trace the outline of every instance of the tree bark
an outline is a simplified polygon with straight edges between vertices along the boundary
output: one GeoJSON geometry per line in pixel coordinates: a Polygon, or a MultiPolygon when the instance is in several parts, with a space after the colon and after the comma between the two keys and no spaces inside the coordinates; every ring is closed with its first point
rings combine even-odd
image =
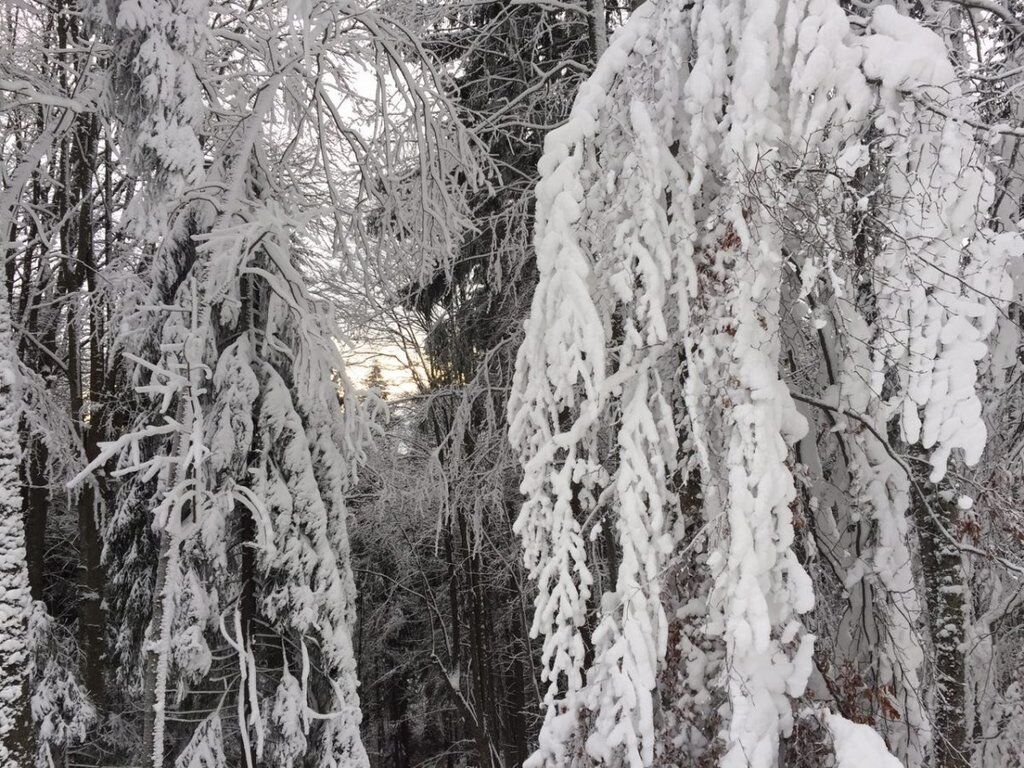
{"type": "Polygon", "coordinates": [[[964,602],[966,586],[959,547],[955,544],[960,514],[955,495],[941,483],[937,485],[929,483],[926,477],[915,477],[918,491],[914,496],[913,509],[917,529],[927,611],[927,621],[934,657],[934,672],[933,763],[936,768],[968,768],[969,762],[966,747],[965,657],[963,647],[965,639],[965,619],[964,602]]]}
{"type": "Polygon", "coordinates": [[[27,426],[22,429],[22,444],[25,448],[20,464],[22,513],[25,537],[27,571],[32,600],[44,601],[46,584],[45,573],[45,538],[49,504],[49,490],[46,469],[48,450],[45,443],[31,435],[27,426]]]}
{"type": "Polygon", "coordinates": [[[7,301],[5,291],[0,296],[0,766],[9,767],[34,765],[34,738],[29,705],[27,667],[29,661],[27,623],[31,606],[21,502],[18,496],[18,399],[15,389],[16,357],[7,301]]]}
{"type": "Polygon", "coordinates": [[[157,708],[163,709],[164,701],[157,701],[157,688],[158,666],[161,650],[153,647],[159,643],[161,638],[161,628],[164,622],[164,605],[163,594],[166,588],[168,567],[170,552],[170,537],[166,531],[161,531],[159,535],[159,558],[153,596],[153,611],[149,629],[146,634],[145,663],[143,678],[143,742],[146,763],[155,768],[163,768],[162,760],[157,760],[153,756],[162,753],[162,745],[157,745],[157,708]]]}

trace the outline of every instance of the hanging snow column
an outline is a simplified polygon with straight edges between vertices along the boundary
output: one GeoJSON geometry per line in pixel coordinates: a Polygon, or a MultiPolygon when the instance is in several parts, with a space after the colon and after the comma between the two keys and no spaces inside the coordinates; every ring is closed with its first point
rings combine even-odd
{"type": "MultiPolygon", "coordinates": [[[[724,644],[723,672],[701,684],[727,693],[716,749],[726,768],[772,768],[812,678],[814,637],[804,626],[815,605],[813,582],[795,548],[795,444],[807,434],[809,412],[799,413],[784,372],[785,323],[802,322],[782,301],[788,290],[806,297],[820,280],[829,285],[832,317],[845,316],[835,333],[862,331],[877,320],[860,318],[844,299],[868,274],[877,282],[879,331],[890,345],[873,358],[860,337],[842,340],[839,348],[861,345],[856,359],[880,372],[909,347],[915,359],[893,397],[886,380],[849,369],[839,375],[864,382],[852,391],[828,389],[824,407],[872,413],[883,436],[897,402],[909,442],[921,440],[939,477],[954,447],[974,461],[983,442],[973,372],[1005,285],[1006,244],[981,230],[989,196],[983,143],[966,124],[970,106],[950,91],[953,77],[941,39],[887,6],[853,26],[836,0],[707,0],[703,3],[649,2],[619,31],[578,96],[569,122],[548,136],[540,168],[535,239],[539,276],[509,404],[510,438],[521,455],[525,501],[515,527],[523,538],[526,564],[538,586],[533,632],[542,636],[547,713],[531,766],[605,765],[638,767],[657,764],[654,688],[666,651],[665,570],[702,542],[680,541],[681,522],[694,511],[679,507],[687,478],[698,478],[711,588],[703,597],[706,632],[724,644]],[[885,171],[880,218],[891,238],[866,261],[853,257],[854,230],[844,217],[830,225],[815,212],[846,205],[857,173],[872,156],[885,171]],[[614,589],[593,601],[588,541],[602,525],[615,529],[620,557],[614,589]],[[921,313],[919,341],[894,335],[909,311],[921,313]],[[879,149],[865,146],[875,130],[892,135],[879,149]],[[914,239],[928,238],[929,250],[911,254],[914,239]],[[891,279],[898,268],[908,273],[904,288],[891,279]],[[977,295],[998,297],[981,309],[977,295]]],[[[875,563],[887,590],[911,575],[907,537],[905,478],[874,483],[872,474],[902,469],[879,465],[878,448],[860,443],[858,482],[870,490],[879,542],[875,563]]],[[[889,604],[879,609],[906,647],[897,649],[886,684],[898,692],[904,737],[883,733],[902,757],[916,763],[929,737],[919,697],[920,640],[915,607],[889,604]]]]}

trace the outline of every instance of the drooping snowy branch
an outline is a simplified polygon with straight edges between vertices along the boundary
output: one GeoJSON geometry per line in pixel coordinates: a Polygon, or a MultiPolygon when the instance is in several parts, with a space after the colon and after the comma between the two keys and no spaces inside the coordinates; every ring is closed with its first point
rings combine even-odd
{"type": "MultiPolygon", "coordinates": [[[[988,207],[985,149],[969,125],[949,115],[970,116],[964,99],[946,98],[944,115],[921,109],[914,97],[949,95],[952,74],[941,39],[885,5],[866,24],[853,25],[833,0],[747,4],[722,0],[683,10],[672,3],[644,5],[616,38],[578,99],[569,123],[549,136],[538,193],[537,249],[540,280],[520,355],[510,412],[511,436],[523,459],[525,503],[518,524],[531,570],[539,585],[534,631],[544,633],[549,710],[536,761],[568,765],[572,736],[584,728],[588,756],[606,764],[650,765],[654,759],[649,699],[664,653],[660,571],[675,546],[666,519],[676,514],[677,468],[697,458],[711,540],[708,630],[725,641],[730,710],[724,765],[771,766],[794,722],[791,710],[812,676],[813,637],[801,624],[815,603],[811,580],[795,549],[793,446],[808,432],[782,378],[782,301],[795,263],[806,296],[821,274],[842,303],[873,279],[877,316],[864,319],[837,305],[838,332],[886,334],[885,350],[874,356],[853,351],[864,337],[840,340],[854,355],[831,380],[842,401],[874,417],[884,434],[891,406],[900,401],[906,439],[930,449],[938,480],[954,447],[974,461],[984,438],[975,386],[983,340],[1007,295],[1006,256],[1017,245],[980,229],[988,207]],[[580,630],[590,597],[583,527],[606,514],[619,533],[619,589],[603,596],[597,609],[594,662],[580,674],[580,630]],[[876,254],[856,254],[858,217],[826,222],[813,205],[848,206],[858,175],[872,156],[886,179],[880,194],[885,246],[876,254]],[[863,386],[865,364],[877,372],[863,386]],[[867,150],[877,131],[886,137],[867,150]]],[[[918,695],[915,611],[909,566],[908,483],[901,466],[854,437],[850,489],[874,503],[879,578],[898,603],[881,611],[892,625],[886,686],[899,677],[912,699],[918,695]]],[[[915,734],[900,752],[919,755],[928,737],[918,704],[908,701],[905,713],[915,734]]]]}

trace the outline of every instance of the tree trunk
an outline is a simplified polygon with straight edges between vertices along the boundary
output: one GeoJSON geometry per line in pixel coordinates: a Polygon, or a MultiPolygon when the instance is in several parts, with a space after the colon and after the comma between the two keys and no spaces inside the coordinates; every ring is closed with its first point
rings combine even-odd
{"type": "Polygon", "coordinates": [[[20,463],[21,477],[22,514],[24,525],[27,570],[32,600],[45,601],[45,555],[46,549],[45,540],[49,503],[49,487],[46,469],[48,450],[44,442],[32,436],[26,424],[22,431],[22,444],[26,448],[20,463]]]}
{"type": "MultiPolygon", "coordinates": [[[[104,698],[104,621],[102,604],[103,574],[101,559],[102,545],[97,521],[98,507],[97,490],[94,479],[82,487],[77,499],[79,539],[78,596],[78,627],[82,680],[93,702],[99,704],[104,698]]],[[[66,270],[66,290],[69,295],[81,289],[83,284],[94,290],[96,269],[91,214],[91,180],[95,164],[98,139],[98,126],[95,116],[91,116],[76,130],[73,154],[75,201],[79,208],[74,234],[75,266],[66,270]]],[[[68,367],[72,415],[77,422],[88,462],[98,455],[100,419],[96,417],[97,398],[103,394],[102,359],[96,324],[100,314],[96,306],[91,307],[89,335],[89,419],[83,394],[79,343],[80,331],[73,313],[69,311],[67,319],[68,367]]]]}
{"type": "MultiPolygon", "coordinates": [[[[103,607],[103,592],[105,585],[105,576],[102,564],[102,538],[98,523],[99,503],[98,487],[91,483],[83,488],[79,498],[79,545],[80,549],[79,578],[80,601],[79,620],[80,641],[88,662],[83,669],[84,682],[94,702],[102,702],[104,694],[105,651],[105,617],[103,607]]],[[[101,343],[103,324],[102,308],[92,298],[90,310],[89,360],[89,422],[83,424],[85,453],[88,461],[94,460],[99,452],[99,444],[104,438],[101,431],[105,422],[102,398],[106,396],[104,353],[101,343]]],[[[80,247],[80,258],[86,273],[86,283],[92,297],[96,295],[96,266],[91,240],[87,247],[80,247]]]]}
{"type": "Polygon", "coordinates": [[[158,735],[157,729],[158,713],[162,716],[163,700],[157,701],[158,666],[161,653],[167,653],[155,647],[160,642],[164,623],[164,605],[163,594],[166,588],[168,567],[170,555],[170,536],[165,530],[159,533],[159,556],[153,596],[153,610],[149,630],[146,634],[145,665],[143,679],[143,729],[144,765],[148,764],[155,768],[163,768],[162,760],[153,756],[162,754],[162,744],[157,744],[158,738],[162,740],[162,733],[158,735]]]}
{"type": "Polygon", "coordinates": [[[34,764],[33,731],[29,707],[27,665],[29,660],[27,630],[27,621],[31,605],[21,504],[18,495],[18,401],[15,389],[16,360],[6,292],[0,295],[0,766],[27,767],[34,764]]]}
{"type": "Polygon", "coordinates": [[[917,527],[925,594],[927,622],[934,656],[934,670],[933,765],[937,768],[966,768],[969,764],[966,745],[965,660],[963,646],[965,638],[964,592],[966,588],[960,550],[956,543],[959,511],[955,495],[946,488],[929,483],[926,476],[915,472],[918,492],[914,494],[913,509],[917,527]]]}

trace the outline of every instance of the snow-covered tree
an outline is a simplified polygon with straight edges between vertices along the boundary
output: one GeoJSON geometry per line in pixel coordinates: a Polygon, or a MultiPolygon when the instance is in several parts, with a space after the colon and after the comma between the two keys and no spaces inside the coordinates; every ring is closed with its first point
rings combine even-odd
{"type": "Polygon", "coordinates": [[[404,233],[441,247],[460,210],[454,193],[472,171],[458,160],[466,140],[442,102],[431,102],[429,75],[414,73],[396,53],[402,31],[370,10],[353,15],[334,4],[207,8],[206,4],[123,3],[104,20],[119,49],[110,106],[134,152],[127,158],[140,183],[139,204],[127,212],[130,230],[151,256],[142,288],[121,299],[117,350],[137,403],[131,425],[101,449],[90,471],[117,459],[111,476],[124,485],[107,533],[122,554],[113,554],[115,599],[124,609],[117,637],[119,656],[143,662],[133,678],[141,684],[144,753],[152,765],[252,764],[270,759],[281,765],[364,766],[352,633],[356,600],[349,560],[345,495],[362,455],[363,430],[335,343],[331,306],[310,292],[308,268],[318,249],[348,246],[339,230],[360,222],[345,206],[359,204],[358,191],[341,184],[338,165],[367,161],[370,144],[421,175],[420,207],[409,211],[387,198],[387,220],[404,233]],[[395,95],[415,109],[405,128],[364,140],[357,114],[347,126],[338,103],[362,110],[349,68],[352,57],[393,67],[390,77],[381,70],[383,125],[395,95]],[[241,46],[238,30],[269,42],[257,52],[241,46]],[[197,729],[182,723],[176,712],[208,713],[197,729]],[[143,637],[136,627],[141,620],[150,624],[143,637]],[[281,140],[281,125],[293,138],[281,140]]]}
{"type": "Polygon", "coordinates": [[[394,0],[228,0],[0,1],[0,479],[0,765],[297,766],[639,766],[987,768],[1021,761],[1024,607],[1024,433],[1021,91],[1024,6],[1014,0],[654,0],[648,3],[394,0]],[[343,358],[350,354],[407,366],[386,400],[350,387],[343,358]]]}
{"type": "Polygon", "coordinates": [[[963,695],[961,612],[945,560],[960,558],[950,519],[928,529],[937,499],[956,509],[955,489],[925,489],[913,460],[930,463],[929,482],[939,483],[955,448],[973,465],[984,443],[976,370],[995,320],[1009,298],[1007,259],[1020,254],[1020,241],[986,229],[992,184],[987,147],[940,37],[887,5],[852,18],[834,1],[648,3],[617,35],[577,100],[569,123],[548,136],[538,194],[537,250],[540,275],[510,405],[511,435],[523,459],[525,503],[519,520],[528,566],[540,585],[533,630],[543,635],[548,714],[532,764],[655,764],[656,683],[667,653],[667,610],[677,610],[663,578],[674,560],[706,545],[709,591],[698,599],[703,631],[721,640],[724,657],[713,678],[701,678],[710,658],[690,640],[683,663],[691,680],[728,694],[718,738],[723,766],[772,766],[796,723],[798,701],[823,699],[844,714],[828,672],[815,669],[814,534],[823,515],[838,533],[860,525],[870,542],[840,577],[852,601],[858,580],[871,584],[869,602],[849,622],[872,621],[877,637],[859,671],[885,706],[871,721],[910,766],[960,749],[953,713],[963,695]],[[592,580],[584,544],[598,523],[615,526],[621,555],[616,589],[601,596],[597,628],[585,627],[592,580]],[[843,443],[842,465],[822,465],[816,424],[826,422],[843,443]],[[691,477],[699,478],[700,535],[686,519],[698,512],[680,501],[691,477]],[[827,374],[811,377],[799,338],[824,339],[812,362],[827,374]],[[837,470],[846,475],[842,503],[832,505],[821,488],[835,482],[837,470]],[[929,621],[923,622],[914,579],[924,579],[929,621]],[[938,662],[925,676],[923,647],[933,647],[938,662]]]}

